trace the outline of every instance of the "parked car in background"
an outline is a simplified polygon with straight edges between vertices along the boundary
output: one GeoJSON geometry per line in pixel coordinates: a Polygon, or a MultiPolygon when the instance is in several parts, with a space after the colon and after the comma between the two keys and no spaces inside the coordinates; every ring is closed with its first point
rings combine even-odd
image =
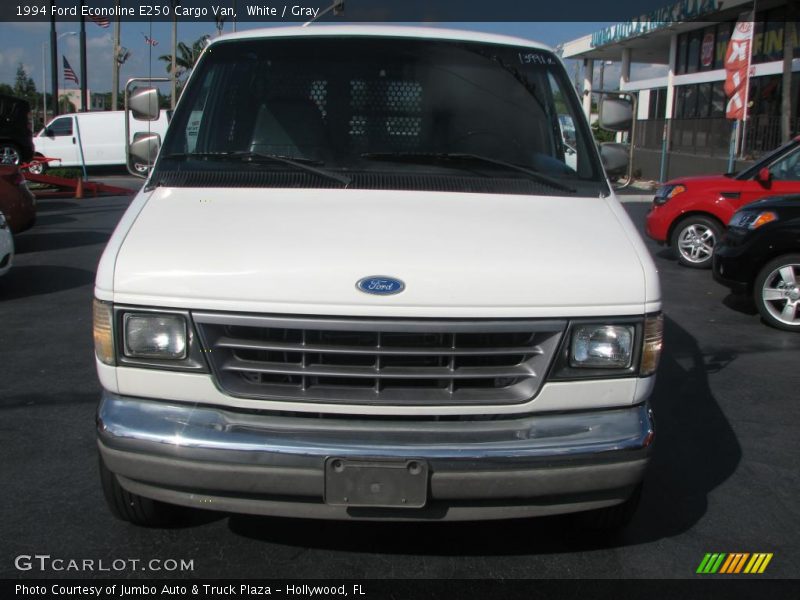
{"type": "Polygon", "coordinates": [[[4,214],[11,232],[15,234],[26,230],[34,224],[36,217],[36,199],[28,187],[25,179],[17,166],[0,166],[0,209],[4,214]]]}
{"type": "MultiPolygon", "coordinates": [[[[125,165],[125,111],[99,111],[60,115],[49,122],[34,138],[35,150],[34,161],[29,168],[31,173],[40,174],[46,170],[48,165],[43,162],[35,162],[36,157],[56,158],[60,160],[48,164],[56,167],[73,167],[82,165],[81,146],[83,151],[83,159],[87,167],[102,166],[125,165]]],[[[167,128],[168,118],[166,112],[162,112],[159,119],[151,122],[131,122],[130,140],[134,139],[137,133],[150,132],[159,134],[163,138],[167,128]]],[[[139,172],[146,173],[149,165],[136,162],[134,166],[139,172]]]]}
{"type": "Polygon", "coordinates": [[[14,248],[13,237],[6,221],[4,214],[0,211],[0,276],[5,275],[10,269],[13,263],[14,253],[14,248]]]}
{"type": "Polygon", "coordinates": [[[751,294],[758,310],[767,323],[777,328],[800,332],[800,196],[767,199],[753,203],[735,213],[721,242],[715,249],[713,260],[713,273],[716,280],[738,293],[751,294]]]}
{"type": "Polygon", "coordinates": [[[12,96],[0,95],[0,164],[7,165],[17,165],[28,161],[32,158],[34,149],[30,124],[30,106],[27,101],[12,96]]]}
{"type": "Polygon", "coordinates": [[[743,206],[765,197],[789,194],[800,193],[800,135],[790,142],[766,156],[752,166],[737,174],[689,177],[679,178],[668,182],[657,189],[651,212],[647,215],[646,233],[656,241],[667,244],[674,250],[680,263],[694,268],[710,268],[713,250],[733,214],[743,206]]]}

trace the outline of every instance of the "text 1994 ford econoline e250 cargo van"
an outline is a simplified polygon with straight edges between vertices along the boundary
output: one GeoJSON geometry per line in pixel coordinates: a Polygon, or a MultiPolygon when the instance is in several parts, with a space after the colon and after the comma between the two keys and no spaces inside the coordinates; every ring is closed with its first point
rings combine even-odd
{"type": "MultiPolygon", "coordinates": [[[[155,166],[108,243],[97,273],[94,328],[98,374],[104,390],[97,417],[102,482],[110,508],[121,519],[147,525],[163,523],[181,506],[245,513],[337,519],[486,519],[580,512],[587,523],[610,527],[624,524],[635,508],[655,433],[647,398],[652,389],[663,336],[658,274],[639,236],[611,189],[574,88],[553,51],[520,38],[428,28],[328,26],[315,28],[279,28],[221,36],[206,48],[181,97],[163,142],[155,136],[132,143],[130,153],[147,158],[158,152],[155,166]],[[569,150],[563,136],[565,122],[573,124],[569,150]]],[[[141,88],[129,97],[134,118],[156,119],[155,90],[141,88]]],[[[630,103],[609,97],[603,118],[630,114],[630,103]]]]}

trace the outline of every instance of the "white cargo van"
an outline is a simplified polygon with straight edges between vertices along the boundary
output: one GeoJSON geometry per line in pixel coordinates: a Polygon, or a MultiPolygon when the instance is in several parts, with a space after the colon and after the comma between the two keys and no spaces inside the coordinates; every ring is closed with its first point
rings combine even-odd
{"type": "MultiPolygon", "coordinates": [[[[151,174],[118,225],[100,261],[95,285],[94,330],[98,375],[104,390],[96,416],[101,478],[108,505],[117,517],[147,526],[166,522],[178,506],[247,513],[317,518],[422,520],[507,518],[581,511],[587,523],[610,527],[626,524],[636,506],[655,433],[649,399],[663,339],[659,278],[648,251],[609,184],[576,92],[558,56],[542,45],[514,37],[428,28],[328,26],[258,30],[218,37],[207,47],[187,83],[151,174]],[[561,129],[566,116],[575,128],[568,149],[561,129]]],[[[603,109],[605,126],[631,122],[632,106],[620,98],[609,98],[603,109]]],[[[129,97],[134,118],[155,118],[154,90],[140,90],[129,97]]],[[[132,143],[132,154],[153,155],[157,138],[132,143]]]]}
{"type": "MultiPolygon", "coordinates": [[[[125,111],[99,111],[93,112],[64,114],[54,118],[33,138],[35,149],[34,160],[29,169],[34,174],[42,173],[48,167],[70,167],[81,166],[81,149],[79,145],[82,141],[83,158],[87,167],[101,166],[124,165],[126,161],[125,142],[125,111]],[[60,160],[45,164],[36,161],[37,157],[56,158],[60,160]]],[[[145,122],[132,122],[136,125],[131,129],[131,141],[138,132],[156,133],[163,137],[167,128],[167,113],[163,110],[157,120],[145,122]]],[[[146,174],[148,168],[147,164],[141,161],[136,163],[136,170],[146,174]]]]}

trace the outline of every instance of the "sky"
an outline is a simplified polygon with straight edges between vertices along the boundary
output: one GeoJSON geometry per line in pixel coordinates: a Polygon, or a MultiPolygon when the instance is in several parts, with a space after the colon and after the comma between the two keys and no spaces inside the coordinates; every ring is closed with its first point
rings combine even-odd
{"type": "MultiPolygon", "coordinates": [[[[43,80],[42,54],[45,53],[46,87],[50,93],[50,77],[49,22],[0,22],[0,37],[2,44],[0,55],[0,83],[13,84],[17,67],[21,61],[27,73],[34,79],[38,92],[42,90],[43,80]]],[[[121,26],[121,45],[129,49],[132,54],[121,70],[120,79],[121,83],[134,76],[166,76],[165,63],[158,60],[158,56],[171,53],[171,22],[123,22],[121,26]],[[159,42],[153,49],[144,41],[145,34],[159,42]]],[[[477,23],[462,23],[430,24],[457,28],[507,34],[534,40],[552,46],[584,36],[611,24],[594,22],[551,22],[477,23]]],[[[87,39],[88,86],[92,92],[107,92],[111,90],[112,67],[111,63],[113,26],[103,29],[88,19],[86,23],[87,39]]],[[[178,40],[189,44],[204,34],[217,35],[214,22],[178,23],[178,40]]],[[[79,41],[78,36],[66,35],[58,41],[59,64],[63,53],[80,79],[79,41]]],[[[79,30],[79,22],[62,22],[57,24],[58,34],[79,30]]],[[[606,67],[606,81],[616,81],[619,76],[619,64],[606,67]]],[[[274,23],[238,23],[237,31],[265,26],[274,26],[274,23]]],[[[58,83],[62,87],[77,87],[70,82],[65,86],[62,73],[58,83]]],[[[225,23],[224,33],[232,32],[232,24],[225,23]]]]}

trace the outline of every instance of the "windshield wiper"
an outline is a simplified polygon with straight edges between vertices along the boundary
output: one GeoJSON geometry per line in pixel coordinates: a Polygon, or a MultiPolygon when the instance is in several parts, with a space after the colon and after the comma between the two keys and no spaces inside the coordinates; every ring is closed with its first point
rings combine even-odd
{"type": "Polygon", "coordinates": [[[295,168],[337,181],[347,187],[351,182],[351,178],[314,166],[322,163],[308,159],[251,151],[230,151],[228,152],[200,152],[167,154],[162,158],[169,159],[191,159],[232,160],[253,163],[273,162],[291,166],[295,168]]]}
{"type": "Polygon", "coordinates": [[[551,177],[532,169],[501,160],[486,156],[467,153],[425,153],[403,152],[374,152],[361,154],[361,157],[370,160],[376,160],[402,162],[410,162],[422,164],[428,164],[452,162],[477,162],[490,164],[523,173],[539,182],[569,193],[575,193],[576,190],[551,177]]]}

